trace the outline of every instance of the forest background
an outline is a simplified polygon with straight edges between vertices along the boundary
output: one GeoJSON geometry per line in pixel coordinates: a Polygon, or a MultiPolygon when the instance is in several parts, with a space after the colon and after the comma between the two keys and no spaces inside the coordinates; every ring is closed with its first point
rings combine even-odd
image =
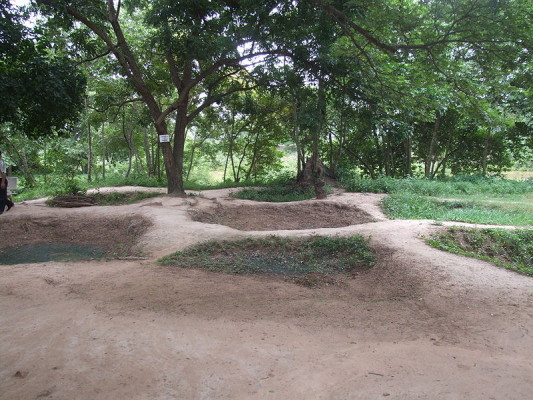
{"type": "Polygon", "coordinates": [[[74,191],[79,187],[124,183],[167,186],[169,194],[183,195],[185,187],[255,184],[302,175],[307,159],[316,173],[319,158],[330,176],[339,179],[391,177],[445,178],[454,175],[496,175],[513,168],[533,169],[531,49],[533,4],[527,0],[368,1],[175,1],[33,0],[28,8],[17,8],[7,0],[0,0],[1,45],[0,50],[0,118],[2,149],[24,191],[74,191]]]}

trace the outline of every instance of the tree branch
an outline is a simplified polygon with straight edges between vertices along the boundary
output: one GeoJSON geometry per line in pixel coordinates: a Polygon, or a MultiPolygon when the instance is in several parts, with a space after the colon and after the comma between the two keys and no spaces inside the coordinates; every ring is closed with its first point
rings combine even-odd
{"type": "Polygon", "coordinates": [[[189,123],[197,116],[206,108],[215,103],[220,101],[224,98],[234,93],[242,91],[246,91],[255,89],[261,85],[254,85],[254,86],[242,88],[235,88],[227,91],[227,92],[209,97],[206,98],[203,103],[192,112],[189,115],[187,119],[187,123],[189,123]]]}
{"type": "Polygon", "coordinates": [[[118,107],[119,108],[125,105],[125,104],[137,102],[144,102],[144,99],[140,98],[132,98],[134,99],[129,99],[119,103],[114,103],[107,105],[107,107],[103,109],[99,109],[95,107],[88,105],[86,106],[89,108],[97,112],[103,113],[114,107],[118,107]]]}
{"type": "Polygon", "coordinates": [[[91,62],[104,57],[110,54],[111,53],[111,49],[107,49],[109,50],[105,52],[89,59],[87,59],[80,61],[75,64],[77,66],[82,64],[91,62]]]}

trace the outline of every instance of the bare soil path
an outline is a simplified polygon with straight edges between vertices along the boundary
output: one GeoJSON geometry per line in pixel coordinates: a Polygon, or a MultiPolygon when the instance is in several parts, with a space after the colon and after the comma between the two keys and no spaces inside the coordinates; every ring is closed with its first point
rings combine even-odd
{"type": "Polygon", "coordinates": [[[388,221],[379,209],[380,195],[338,193],[321,202],[315,200],[274,205],[228,198],[229,190],[215,190],[184,199],[162,196],[125,206],[53,209],[38,201],[22,203],[0,217],[0,227],[5,239],[0,247],[22,241],[68,239],[73,242],[124,243],[122,249],[141,258],[72,262],[0,265],[0,399],[420,399],[532,399],[533,386],[533,280],[484,262],[447,253],[428,247],[421,237],[441,228],[430,221],[388,221]],[[229,239],[272,234],[292,236],[361,234],[369,237],[378,254],[377,266],[338,285],[312,289],[267,276],[238,276],[157,265],[156,258],[209,239],[229,239]],[[276,224],[284,230],[268,230],[273,218],[284,215],[276,224]],[[230,223],[240,229],[193,220],[230,223]],[[312,211],[325,210],[319,225],[312,211]]]}

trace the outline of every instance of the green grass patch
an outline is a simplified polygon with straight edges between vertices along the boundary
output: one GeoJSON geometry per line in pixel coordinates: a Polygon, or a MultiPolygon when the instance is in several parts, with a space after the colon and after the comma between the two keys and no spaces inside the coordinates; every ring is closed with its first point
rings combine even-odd
{"type": "Polygon", "coordinates": [[[533,195],[533,180],[519,181],[512,180],[495,177],[471,176],[458,176],[444,179],[431,179],[409,178],[400,179],[385,177],[380,177],[376,179],[364,178],[344,178],[342,182],[345,189],[351,192],[364,192],[398,194],[414,194],[423,196],[444,197],[453,197],[473,195],[487,195],[505,198],[516,195],[533,195]]]}
{"type": "Polygon", "coordinates": [[[429,219],[455,221],[459,221],[473,223],[507,225],[515,225],[522,226],[533,225],[533,204],[527,204],[508,202],[499,202],[463,199],[447,200],[431,198],[407,194],[408,195],[391,195],[383,200],[383,208],[389,217],[395,219],[429,219]]]}
{"type": "Polygon", "coordinates": [[[348,273],[358,270],[368,269],[375,264],[375,257],[365,239],[361,236],[343,237],[337,237],[314,236],[307,238],[284,238],[276,236],[271,236],[267,238],[252,238],[236,241],[209,241],[165,257],[159,260],[160,264],[177,266],[187,268],[198,268],[233,274],[257,274],[266,273],[280,275],[287,279],[312,286],[318,285],[322,282],[330,283],[332,277],[341,273],[348,273]]]}
{"type": "Polygon", "coordinates": [[[533,180],[523,181],[517,181],[495,177],[471,176],[457,176],[444,179],[428,179],[412,178],[400,179],[381,177],[376,179],[362,178],[350,178],[342,180],[347,191],[362,192],[387,193],[392,195],[384,199],[382,205],[385,212],[392,219],[429,219],[467,222],[471,223],[524,226],[533,225],[533,180]]]}
{"type": "Polygon", "coordinates": [[[507,225],[525,226],[533,225],[533,204],[499,203],[470,200],[447,200],[437,199],[414,195],[408,194],[404,195],[392,195],[385,198],[382,203],[383,210],[389,218],[396,219],[431,219],[441,221],[457,221],[482,224],[507,225]]]}
{"type": "Polygon", "coordinates": [[[427,239],[427,243],[437,248],[458,254],[470,256],[490,261],[500,266],[517,271],[526,275],[533,276],[533,230],[477,229],[472,229],[453,227],[444,232],[433,235],[431,238],[427,239]]]}

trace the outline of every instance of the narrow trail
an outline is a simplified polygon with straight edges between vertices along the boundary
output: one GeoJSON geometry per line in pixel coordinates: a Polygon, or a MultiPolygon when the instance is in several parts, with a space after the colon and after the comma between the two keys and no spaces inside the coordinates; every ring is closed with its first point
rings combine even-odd
{"type": "MultiPolygon", "coordinates": [[[[36,202],[18,205],[0,223],[0,228],[15,225],[20,218],[35,217],[57,220],[145,216],[153,224],[137,243],[148,259],[131,261],[54,262],[0,266],[0,399],[58,398],[63,399],[286,399],[529,399],[533,390],[533,280],[482,261],[450,254],[427,246],[422,237],[443,228],[430,221],[387,220],[378,206],[382,195],[338,193],[327,199],[341,208],[354,205],[371,216],[372,222],[344,227],[274,231],[238,230],[222,225],[192,221],[190,212],[255,205],[259,208],[250,225],[263,223],[260,210],[270,210],[266,205],[227,197],[231,190],[205,191],[184,199],[162,196],[131,205],[70,210],[44,208],[36,202]],[[312,289],[263,276],[230,276],[226,274],[159,266],[157,258],[209,239],[232,239],[273,234],[291,236],[361,234],[369,238],[379,257],[376,267],[338,285],[312,289]]],[[[303,213],[293,218],[313,219],[303,213]]],[[[317,204],[314,199],[300,204],[317,204]]]]}

